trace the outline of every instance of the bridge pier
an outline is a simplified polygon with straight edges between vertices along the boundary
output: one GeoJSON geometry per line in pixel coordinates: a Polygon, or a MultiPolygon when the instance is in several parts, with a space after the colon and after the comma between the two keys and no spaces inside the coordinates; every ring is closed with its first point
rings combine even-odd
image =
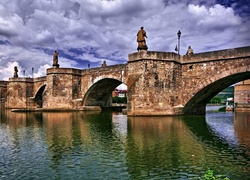
{"type": "Polygon", "coordinates": [[[8,88],[7,94],[5,102],[5,106],[6,108],[23,109],[31,108],[32,107],[30,103],[29,105],[28,97],[29,98],[33,96],[33,86],[34,82],[33,78],[28,78],[22,77],[24,78],[11,78],[9,79],[8,88]]]}
{"type": "Polygon", "coordinates": [[[81,99],[81,90],[82,86],[81,79],[81,75],[82,71],[80,69],[64,68],[50,68],[48,69],[47,70],[47,84],[43,93],[43,109],[73,109],[78,108],[82,105],[82,101],[78,99],[81,99]]]}
{"type": "Polygon", "coordinates": [[[0,81],[0,108],[4,108],[5,107],[5,103],[7,94],[7,89],[8,81],[0,81]]]}
{"type": "Polygon", "coordinates": [[[128,101],[127,112],[128,116],[136,116],[167,115],[174,115],[183,114],[183,107],[180,103],[180,100],[177,93],[180,89],[181,79],[181,71],[180,56],[175,53],[165,52],[140,51],[129,55],[128,66],[128,79],[127,83],[128,89],[128,101]]]}

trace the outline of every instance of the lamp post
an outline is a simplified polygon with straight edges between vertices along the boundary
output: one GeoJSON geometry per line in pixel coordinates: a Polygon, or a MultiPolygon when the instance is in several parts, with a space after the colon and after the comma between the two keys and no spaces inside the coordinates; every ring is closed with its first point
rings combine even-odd
{"type": "Polygon", "coordinates": [[[180,43],[181,31],[179,30],[177,34],[178,38],[178,55],[180,52],[180,43]]]}

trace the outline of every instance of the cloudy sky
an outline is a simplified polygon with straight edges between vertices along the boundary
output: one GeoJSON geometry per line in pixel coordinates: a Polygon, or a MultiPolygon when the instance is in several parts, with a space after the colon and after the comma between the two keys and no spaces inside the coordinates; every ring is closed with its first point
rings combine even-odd
{"type": "Polygon", "coordinates": [[[174,52],[177,41],[177,32],[181,29],[181,45],[180,52],[183,56],[190,44],[196,53],[245,46],[250,46],[250,0],[0,0],[0,80],[8,80],[8,78],[13,77],[14,66],[17,66],[19,70],[19,77],[23,76],[32,77],[32,67],[34,71],[33,77],[37,77],[46,75],[46,69],[52,66],[53,53],[55,50],[59,51],[59,61],[60,67],[86,69],[90,63],[90,67],[99,67],[105,59],[107,65],[122,64],[127,62],[128,54],[132,53],[137,51],[136,33],[143,25],[148,37],[147,41],[148,51],[161,51],[174,52]]]}

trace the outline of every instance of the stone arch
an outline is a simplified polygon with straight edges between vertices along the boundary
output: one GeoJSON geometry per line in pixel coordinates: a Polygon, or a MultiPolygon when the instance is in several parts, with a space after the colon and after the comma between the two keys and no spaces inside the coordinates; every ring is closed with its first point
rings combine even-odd
{"type": "Polygon", "coordinates": [[[87,91],[83,99],[83,106],[99,106],[101,107],[106,106],[110,106],[112,101],[111,96],[113,90],[122,83],[121,81],[116,79],[110,78],[104,78],[94,83],[87,91]]]}
{"type": "Polygon", "coordinates": [[[222,74],[216,75],[213,78],[214,81],[210,80],[212,79],[205,80],[203,84],[202,85],[203,88],[197,91],[186,104],[183,109],[183,113],[186,114],[205,114],[205,109],[207,104],[213,97],[224,89],[238,82],[249,79],[250,75],[249,67],[247,70],[247,66],[245,67],[239,67],[232,70],[227,71],[222,74]]]}
{"type": "Polygon", "coordinates": [[[39,108],[42,108],[43,106],[43,93],[46,86],[46,84],[44,85],[42,85],[38,90],[36,93],[34,100],[37,105],[38,103],[39,108]]]}

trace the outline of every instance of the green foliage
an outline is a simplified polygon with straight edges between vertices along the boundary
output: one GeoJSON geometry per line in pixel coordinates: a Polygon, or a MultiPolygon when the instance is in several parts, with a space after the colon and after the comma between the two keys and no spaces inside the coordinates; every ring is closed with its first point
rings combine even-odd
{"type": "Polygon", "coordinates": [[[113,97],[112,102],[113,103],[121,103],[126,104],[127,102],[127,97],[121,97],[115,96],[117,97],[113,97]]]}
{"type": "Polygon", "coordinates": [[[203,175],[205,176],[199,177],[199,179],[204,180],[230,180],[230,179],[226,177],[224,178],[223,179],[221,175],[214,176],[216,175],[214,175],[212,170],[207,170],[205,174],[203,175]]]}
{"type": "Polygon", "coordinates": [[[226,107],[224,106],[218,109],[220,110],[217,111],[226,111],[226,107]]]}
{"type": "Polygon", "coordinates": [[[210,101],[209,103],[216,104],[220,104],[221,102],[221,98],[217,97],[213,97],[210,101]]]}

